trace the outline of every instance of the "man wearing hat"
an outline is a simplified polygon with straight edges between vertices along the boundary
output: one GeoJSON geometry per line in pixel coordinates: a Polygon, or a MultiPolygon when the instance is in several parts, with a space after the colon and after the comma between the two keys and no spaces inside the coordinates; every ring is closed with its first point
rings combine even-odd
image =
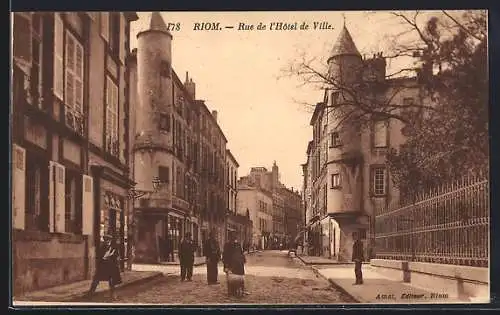
{"type": "Polygon", "coordinates": [[[193,242],[191,238],[191,233],[187,232],[179,247],[179,257],[181,269],[181,281],[187,280],[188,281],[192,281],[193,268],[194,262],[194,252],[196,251],[196,247],[193,242]]]}
{"type": "Polygon", "coordinates": [[[118,264],[119,260],[119,251],[112,235],[107,234],[103,236],[103,240],[97,252],[97,261],[95,274],[90,289],[88,293],[88,297],[92,297],[100,281],[108,281],[110,289],[111,297],[113,299],[115,298],[114,289],[116,285],[121,283],[122,281],[118,264]]]}

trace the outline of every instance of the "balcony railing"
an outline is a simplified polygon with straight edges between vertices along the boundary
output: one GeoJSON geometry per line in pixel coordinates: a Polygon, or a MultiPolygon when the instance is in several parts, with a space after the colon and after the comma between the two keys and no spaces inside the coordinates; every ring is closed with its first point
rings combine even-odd
{"type": "Polygon", "coordinates": [[[70,107],[66,105],[65,110],[65,124],[76,132],[83,137],[84,133],[84,121],[82,113],[76,111],[70,107]]]}
{"type": "Polygon", "coordinates": [[[180,198],[174,196],[173,198],[172,196],[172,206],[178,208],[178,209],[182,209],[186,210],[190,209],[190,204],[186,201],[180,198]]]}
{"type": "Polygon", "coordinates": [[[468,179],[440,189],[438,193],[430,194],[420,198],[414,203],[408,206],[392,209],[384,208],[376,209],[375,224],[375,230],[376,258],[439,263],[488,267],[489,255],[489,182],[485,179],[468,179]]]}
{"type": "Polygon", "coordinates": [[[38,107],[38,108],[42,108],[42,103],[43,99],[39,94],[39,86],[34,86],[29,75],[24,71],[21,68],[15,61],[13,64],[13,83],[14,101],[23,101],[27,104],[38,107]]]}
{"type": "Polygon", "coordinates": [[[110,154],[114,156],[118,156],[119,154],[119,142],[117,138],[109,136],[107,136],[106,139],[106,151],[110,153],[110,154]]]}

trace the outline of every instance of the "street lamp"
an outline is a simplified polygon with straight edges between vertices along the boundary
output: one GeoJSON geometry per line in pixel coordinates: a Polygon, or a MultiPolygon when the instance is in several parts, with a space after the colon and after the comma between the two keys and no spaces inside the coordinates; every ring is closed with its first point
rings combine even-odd
{"type": "Polygon", "coordinates": [[[132,207],[129,218],[129,232],[127,244],[128,260],[128,264],[127,269],[131,270],[132,265],[135,254],[135,241],[137,230],[137,225],[135,213],[135,200],[136,200],[148,194],[154,193],[159,191],[162,183],[159,177],[153,177],[152,181],[153,187],[153,191],[143,190],[138,190],[133,187],[130,188],[128,192],[128,198],[133,200],[132,207]]]}

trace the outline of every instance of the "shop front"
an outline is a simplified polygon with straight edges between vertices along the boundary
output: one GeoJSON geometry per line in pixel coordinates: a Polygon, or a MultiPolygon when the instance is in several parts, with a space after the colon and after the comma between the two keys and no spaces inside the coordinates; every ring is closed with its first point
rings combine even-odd
{"type": "Polygon", "coordinates": [[[128,216],[129,212],[128,209],[130,206],[128,196],[128,188],[131,183],[126,177],[105,166],[91,166],[93,176],[94,206],[95,211],[94,220],[95,224],[94,231],[95,236],[94,241],[96,248],[99,248],[101,242],[104,235],[108,234],[113,236],[119,249],[120,261],[120,268],[124,271],[126,262],[129,256],[128,248],[127,244],[128,240],[127,236],[129,227],[128,216]]]}
{"type": "Polygon", "coordinates": [[[167,216],[164,221],[165,229],[164,227],[164,232],[162,236],[163,237],[170,241],[173,247],[172,249],[176,254],[178,253],[179,245],[185,233],[186,229],[185,222],[186,222],[185,217],[174,212],[170,212],[167,216]]]}
{"type": "Polygon", "coordinates": [[[127,246],[127,240],[125,236],[127,233],[126,221],[127,217],[125,211],[125,202],[126,198],[117,194],[112,191],[104,190],[103,193],[103,197],[101,201],[100,222],[99,238],[102,239],[105,234],[114,236],[121,260],[120,267],[123,271],[125,259],[129,253],[126,252],[127,246]]]}

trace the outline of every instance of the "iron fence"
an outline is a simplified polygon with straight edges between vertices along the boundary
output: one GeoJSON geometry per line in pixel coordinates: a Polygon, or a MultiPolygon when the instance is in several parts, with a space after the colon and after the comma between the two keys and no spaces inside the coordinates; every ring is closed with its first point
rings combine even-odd
{"type": "Polygon", "coordinates": [[[376,258],[449,264],[487,267],[489,259],[489,180],[482,178],[465,178],[450,185],[445,185],[434,191],[416,196],[410,205],[394,208],[377,208],[375,214],[375,240],[376,258]]]}

